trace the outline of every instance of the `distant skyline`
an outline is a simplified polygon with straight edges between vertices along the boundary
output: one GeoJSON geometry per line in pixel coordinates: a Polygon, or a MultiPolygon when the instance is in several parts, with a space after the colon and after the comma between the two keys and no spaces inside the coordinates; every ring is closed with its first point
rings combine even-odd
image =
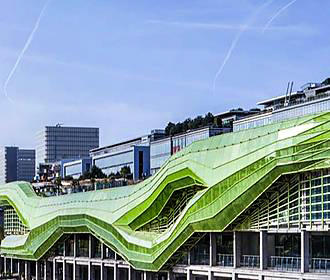
{"type": "Polygon", "coordinates": [[[319,82],[330,76],[329,66],[330,56],[330,37],[326,36],[329,23],[330,1],[282,0],[269,1],[269,5],[264,5],[265,0],[209,0],[153,1],[71,0],[51,0],[46,8],[32,39],[25,53],[7,85],[6,82],[35,25],[46,0],[4,0],[0,12],[0,107],[2,119],[0,146],[16,145],[23,148],[35,148],[37,132],[47,125],[62,123],[66,126],[91,126],[100,128],[100,145],[106,145],[148,133],[153,129],[165,127],[169,121],[175,122],[209,112],[216,113],[239,107],[247,109],[256,107],[256,102],[285,93],[288,81],[295,81],[295,91],[306,82],[319,82]],[[220,69],[221,73],[214,82],[215,75],[220,69]],[[8,98],[3,90],[6,84],[8,98]]]}

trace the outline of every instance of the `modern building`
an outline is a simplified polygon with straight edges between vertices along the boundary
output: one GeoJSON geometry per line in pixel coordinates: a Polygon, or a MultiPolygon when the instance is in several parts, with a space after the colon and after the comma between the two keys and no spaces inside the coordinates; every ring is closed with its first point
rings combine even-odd
{"type": "Polygon", "coordinates": [[[0,271],[16,276],[24,274],[27,279],[67,280],[71,279],[88,280],[94,279],[109,280],[222,280],[226,279],[303,280],[324,280],[330,278],[330,113],[309,115],[237,132],[229,133],[195,142],[171,157],[163,168],[149,179],[132,186],[72,194],[60,197],[37,197],[29,183],[16,183],[0,186],[0,204],[4,222],[4,236],[0,246],[0,271]]]}
{"type": "Polygon", "coordinates": [[[330,78],[321,83],[308,83],[302,86],[301,90],[276,97],[259,102],[257,105],[264,106],[264,110],[258,114],[238,120],[233,122],[233,131],[239,131],[265,125],[305,115],[322,112],[330,110],[330,78]]]}
{"type": "Polygon", "coordinates": [[[99,128],[81,127],[66,127],[59,125],[54,126],[46,126],[42,131],[38,133],[37,140],[36,159],[37,169],[40,164],[45,164],[52,163],[67,159],[76,159],[89,157],[89,151],[99,147],[99,128]]]}
{"type": "Polygon", "coordinates": [[[122,167],[129,167],[131,171],[133,176],[133,180],[137,180],[141,179],[150,175],[150,143],[151,135],[140,137],[126,141],[91,150],[90,152],[90,156],[92,159],[92,164],[100,168],[104,173],[108,175],[112,174],[116,174],[121,171],[122,167]]]}
{"type": "Polygon", "coordinates": [[[220,113],[215,115],[215,118],[217,118],[221,120],[222,127],[227,127],[232,128],[233,124],[233,122],[247,117],[253,115],[260,113],[261,110],[257,108],[252,109],[248,110],[243,110],[242,108],[238,108],[236,109],[232,109],[228,111],[220,113]]]}
{"type": "Polygon", "coordinates": [[[196,141],[202,140],[229,131],[229,129],[223,128],[207,127],[189,131],[177,135],[164,138],[155,141],[151,141],[150,146],[150,166],[152,175],[156,173],[161,167],[170,157],[172,155],[181,150],[192,143],[196,141]]]}
{"type": "Polygon", "coordinates": [[[29,149],[20,149],[17,147],[2,147],[0,150],[0,183],[2,184],[11,182],[16,181],[23,181],[32,182],[35,172],[35,150],[29,149]]]}
{"type": "Polygon", "coordinates": [[[69,176],[73,177],[75,179],[79,178],[81,175],[88,171],[90,171],[92,164],[92,159],[90,158],[83,158],[85,159],[81,159],[73,161],[62,163],[62,178],[69,176]]]}

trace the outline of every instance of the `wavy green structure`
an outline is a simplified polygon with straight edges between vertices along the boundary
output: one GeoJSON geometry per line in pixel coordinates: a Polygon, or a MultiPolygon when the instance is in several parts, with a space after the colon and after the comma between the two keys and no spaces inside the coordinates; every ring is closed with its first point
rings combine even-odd
{"type": "Polygon", "coordinates": [[[28,183],[18,182],[0,186],[0,204],[13,206],[22,221],[30,231],[25,236],[7,236],[1,243],[1,253],[23,259],[36,260],[42,258],[64,233],[90,232],[120,254],[136,269],[158,271],[188,238],[195,232],[223,231],[283,174],[330,167],[330,113],[312,115],[248,130],[216,136],[209,139],[196,142],[170,158],[156,175],[137,185],[47,198],[37,196],[28,183]],[[175,192],[199,185],[199,190],[188,202],[172,226],[162,232],[145,232],[139,228],[162,215],[164,207],[168,203],[175,192]]]}

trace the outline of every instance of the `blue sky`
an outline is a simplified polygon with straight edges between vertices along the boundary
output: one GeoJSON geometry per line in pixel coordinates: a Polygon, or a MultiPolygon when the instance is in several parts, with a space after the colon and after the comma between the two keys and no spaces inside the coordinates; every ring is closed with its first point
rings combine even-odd
{"type": "Polygon", "coordinates": [[[102,0],[53,0],[49,3],[35,36],[8,85],[7,91],[12,103],[7,99],[3,91],[3,86],[39,15],[45,0],[2,0],[0,12],[0,112],[2,117],[0,145],[16,145],[34,148],[36,140],[36,133],[45,125],[54,125],[59,122],[67,125],[96,126],[101,128],[101,144],[107,144],[148,133],[151,129],[165,127],[168,121],[178,121],[208,112],[216,113],[236,107],[252,108],[259,100],[282,94],[289,80],[294,81],[296,89],[307,81],[320,81],[329,76],[330,47],[329,24],[330,1],[320,0],[299,0],[279,15],[264,33],[263,28],[276,12],[291,1],[275,0],[261,10],[264,0],[157,0],[122,1],[102,0]],[[213,91],[213,80],[236,36],[243,29],[245,30],[216,83],[215,91],[213,91]]]}

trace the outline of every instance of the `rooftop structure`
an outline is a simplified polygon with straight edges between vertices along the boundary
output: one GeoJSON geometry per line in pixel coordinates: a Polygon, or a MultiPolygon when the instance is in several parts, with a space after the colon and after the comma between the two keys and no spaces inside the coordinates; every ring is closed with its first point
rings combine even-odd
{"type": "Polygon", "coordinates": [[[30,184],[20,182],[4,185],[0,189],[0,204],[4,214],[4,236],[0,248],[3,269],[16,275],[23,272],[30,277],[49,279],[113,279],[117,280],[138,279],[209,279],[329,279],[329,256],[330,196],[330,112],[296,118],[249,130],[225,134],[195,142],[172,156],[155,175],[140,183],[133,186],[66,195],[61,197],[40,198],[34,193],[30,184]]]}
{"type": "Polygon", "coordinates": [[[294,92],[288,91],[287,94],[283,95],[259,102],[258,105],[264,106],[264,110],[261,112],[251,116],[233,122],[233,130],[236,131],[257,127],[288,119],[295,118],[295,117],[323,112],[330,110],[330,85],[328,79],[321,83],[309,83],[302,86],[301,90],[294,92]]]}

